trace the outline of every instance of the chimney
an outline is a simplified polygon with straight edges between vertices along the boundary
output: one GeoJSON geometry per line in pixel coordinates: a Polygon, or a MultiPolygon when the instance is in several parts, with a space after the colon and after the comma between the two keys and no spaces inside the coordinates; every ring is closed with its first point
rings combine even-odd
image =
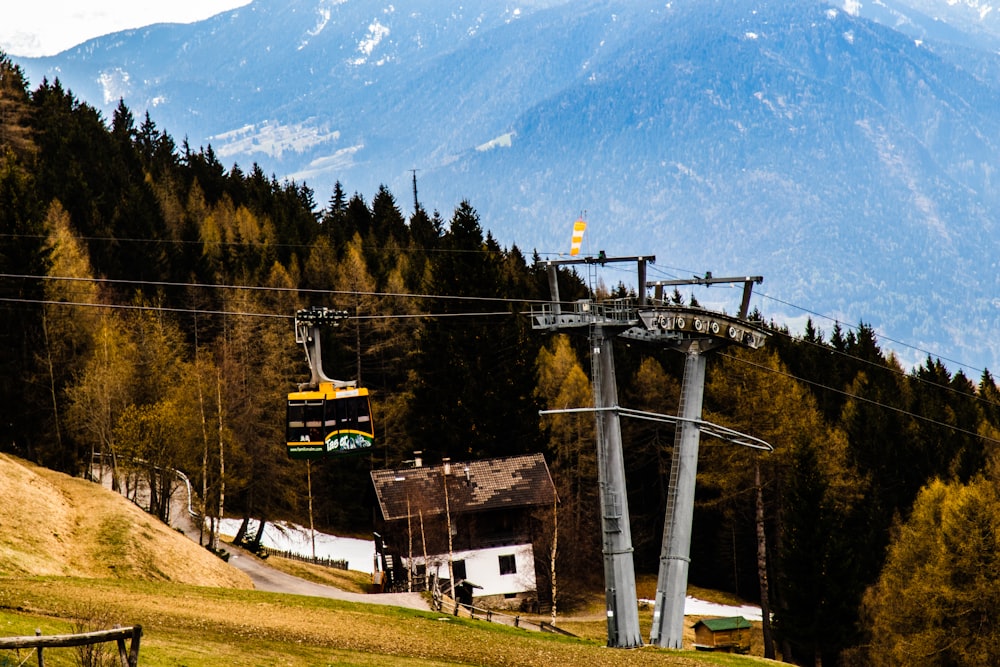
{"type": "Polygon", "coordinates": [[[442,459],[443,469],[444,475],[450,475],[451,469],[450,458],[446,457],[442,459]]]}
{"type": "Polygon", "coordinates": [[[422,467],[422,450],[414,450],[414,459],[413,464],[416,469],[422,467]]]}

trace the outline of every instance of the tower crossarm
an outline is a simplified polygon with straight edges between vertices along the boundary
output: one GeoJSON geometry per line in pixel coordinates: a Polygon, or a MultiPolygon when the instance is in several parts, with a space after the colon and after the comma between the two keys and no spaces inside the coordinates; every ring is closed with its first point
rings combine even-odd
{"type": "Polygon", "coordinates": [[[663,286],[696,285],[709,286],[721,284],[743,283],[744,286],[739,317],[744,320],[747,316],[753,285],[763,283],[763,276],[714,277],[711,272],[707,272],[704,277],[695,276],[689,279],[682,279],[646,282],[645,288],[654,287],[654,302],[663,303],[663,286]]]}
{"type": "MultiPolygon", "coordinates": [[[[717,312],[689,306],[656,306],[638,309],[638,316],[646,333],[653,333],[667,338],[694,339],[706,339],[714,343],[734,343],[752,349],[757,349],[763,346],[770,335],[748,320],[717,312]]],[[[633,335],[626,332],[627,337],[640,338],[646,337],[641,330],[633,335]]]]}

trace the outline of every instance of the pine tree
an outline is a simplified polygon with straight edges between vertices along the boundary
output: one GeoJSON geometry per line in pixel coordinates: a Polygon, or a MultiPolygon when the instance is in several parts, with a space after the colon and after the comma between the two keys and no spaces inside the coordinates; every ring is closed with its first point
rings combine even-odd
{"type": "MultiPolygon", "coordinates": [[[[0,321],[0,433],[5,447],[9,446],[22,456],[32,455],[38,439],[37,425],[50,416],[51,396],[47,385],[30,382],[36,354],[44,345],[41,307],[32,303],[43,299],[44,290],[39,279],[25,278],[12,280],[4,295],[8,300],[3,306],[3,316],[0,321]]],[[[44,209],[37,192],[36,181],[17,155],[6,146],[0,146],[0,227],[5,235],[0,245],[0,271],[15,276],[41,276],[47,274],[48,264],[43,225],[44,209]]],[[[5,71],[0,58],[0,72],[5,71]]]]}
{"type": "MultiPolygon", "coordinates": [[[[502,304],[501,297],[531,298],[528,294],[504,294],[500,287],[504,279],[506,255],[490,237],[484,239],[477,212],[467,201],[457,207],[449,229],[442,240],[442,250],[432,262],[430,292],[442,296],[429,304],[437,316],[429,319],[420,335],[410,429],[415,445],[426,443],[425,451],[433,449],[445,456],[468,458],[513,455],[536,450],[538,446],[534,400],[531,393],[533,369],[530,364],[538,343],[514,317],[513,306],[502,304]],[[499,311],[503,314],[475,315],[499,311]]],[[[517,269],[527,277],[526,266],[517,269]]]]}

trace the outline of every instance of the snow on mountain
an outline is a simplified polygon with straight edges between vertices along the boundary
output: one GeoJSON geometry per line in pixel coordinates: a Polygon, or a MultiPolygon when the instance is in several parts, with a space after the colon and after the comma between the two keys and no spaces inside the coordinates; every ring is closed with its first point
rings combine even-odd
{"type": "MultiPolygon", "coordinates": [[[[421,204],[444,215],[468,198],[499,242],[545,253],[567,251],[571,221],[585,211],[589,222],[585,247],[611,255],[656,254],[650,279],[705,273],[766,276],[755,305],[767,318],[798,324],[810,312],[827,333],[832,321],[870,323],[907,364],[940,355],[950,367],[996,368],[1000,359],[1000,273],[993,249],[998,237],[1000,140],[1000,17],[988,2],[929,0],[731,2],[723,0],[537,0],[511,4],[416,0],[405,7],[348,0],[256,0],[247,6],[190,26],[162,25],[101,37],[52,58],[19,60],[32,81],[55,78],[109,115],[119,96],[140,116],[147,108],[158,126],[196,146],[210,143],[223,159],[308,183],[323,203],[336,181],[369,197],[385,183],[409,212],[410,178],[417,169],[421,204]]],[[[717,300],[719,291],[696,294],[701,302],[717,300]]]]}

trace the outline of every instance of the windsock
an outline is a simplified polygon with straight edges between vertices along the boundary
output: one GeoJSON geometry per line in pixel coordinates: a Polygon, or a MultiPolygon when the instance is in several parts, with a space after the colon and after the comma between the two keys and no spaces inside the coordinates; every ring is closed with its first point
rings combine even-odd
{"type": "Polygon", "coordinates": [[[579,254],[581,247],[584,232],[586,228],[586,224],[582,219],[578,219],[574,224],[572,238],[570,255],[575,256],[579,254]]]}

